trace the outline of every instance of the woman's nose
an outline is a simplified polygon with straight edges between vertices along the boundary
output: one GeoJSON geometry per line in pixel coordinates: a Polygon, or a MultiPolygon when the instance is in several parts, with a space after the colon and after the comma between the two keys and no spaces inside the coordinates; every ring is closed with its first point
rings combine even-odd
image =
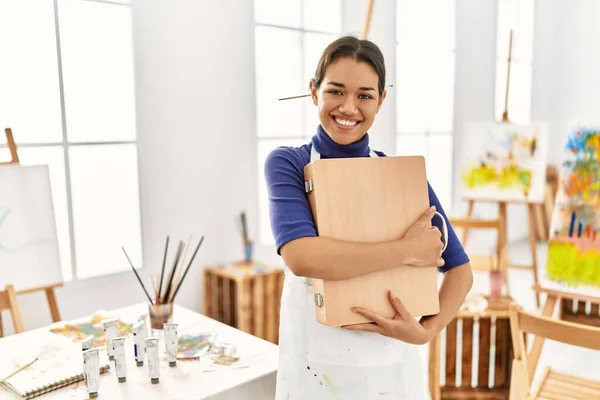
{"type": "Polygon", "coordinates": [[[345,114],[352,115],[356,113],[357,109],[355,101],[352,97],[348,96],[344,100],[340,106],[340,112],[344,113],[345,114]]]}

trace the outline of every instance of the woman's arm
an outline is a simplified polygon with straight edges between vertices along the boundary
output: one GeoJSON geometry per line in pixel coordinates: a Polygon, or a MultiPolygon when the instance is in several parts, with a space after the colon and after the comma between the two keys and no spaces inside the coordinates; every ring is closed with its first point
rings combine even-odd
{"type": "Polygon", "coordinates": [[[431,226],[431,220],[435,212],[435,207],[431,207],[416,221],[401,239],[386,242],[368,243],[358,243],[342,241],[324,237],[307,237],[299,238],[285,244],[281,248],[280,253],[286,264],[295,275],[319,279],[332,280],[342,280],[386,269],[406,265],[417,266],[443,266],[445,261],[440,257],[443,246],[439,229],[431,226]]]}

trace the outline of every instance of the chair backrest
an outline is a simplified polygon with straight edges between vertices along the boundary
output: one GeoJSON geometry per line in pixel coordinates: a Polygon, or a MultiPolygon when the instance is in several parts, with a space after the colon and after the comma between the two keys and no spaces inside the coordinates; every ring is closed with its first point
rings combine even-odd
{"type": "Polygon", "coordinates": [[[0,164],[19,164],[19,159],[16,144],[13,137],[12,130],[9,128],[5,128],[5,134],[7,139],[7,143],[11,156],[11,161],[5,162],[0,162],[0,164]]]}
{"type": "MultiPolygon", "coordinates": [[[[17,303],[16,294],[13,285],[9,284],[4,288],[5,289],[0,291],[0,311],[9,310],[11,314],[13,322],[14,332],[16,333],[20,333],[24,331],[21,314],[17,303]]],[[[2,330],[0,325],[0,331],[2,330]]],[[[0,321],[1,324],[1,318],[0,321]]]]}
{"type": "Polygon", "coordinates": [[[512,303],[509,308],[511,331],[514,353],[514,357],[511,375],[511,386],[510,391],[511,399],[523,399],[528,398],[528,393],[531,387],[533,372],[536,368],[541,347],[537,351],[533,347],[530,353],[532,359],[528,358],[527,348],[525,344],[525,335],[530,334],[541,340],[548,339],[567,344],[600,351],[600,328],[559,320],[552,319],[548,317],[534,315],[523,311],[517,304],[512,303]]]}

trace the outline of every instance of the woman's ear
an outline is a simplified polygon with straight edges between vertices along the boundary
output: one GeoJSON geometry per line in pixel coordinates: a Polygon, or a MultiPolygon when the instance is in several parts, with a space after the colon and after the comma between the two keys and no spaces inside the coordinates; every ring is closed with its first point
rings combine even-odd
{"type": "Polygon", "coordinates": [[[310,88],[311,95],[313,102],[314,105],[318,105],[318,97],[317,92],[318,94],[318,89],[314,83],[314,82],[312,79],[309,84],[309,90],[310,88]]]}
{"type": "Polygon", "coordinates": [[[388,92],[384,90],[382,93],[378,102],[377,109],[377,113],[378,113],[382,105],[382,104],[386,97],[387,93],[388,92]]]}

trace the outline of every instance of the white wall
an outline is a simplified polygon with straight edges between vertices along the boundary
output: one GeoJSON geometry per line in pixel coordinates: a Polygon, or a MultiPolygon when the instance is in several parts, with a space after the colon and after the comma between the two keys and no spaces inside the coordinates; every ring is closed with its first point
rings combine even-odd
{"type": "Polygon", "coordinates": [[[538,0],[536,4],[537,10],[534,48],[532,118],[536,120],[543,120],[549,123],[551,142],[549,161],[558,166],[562,160],[565,142],[573,123],[581,123],[594,122],[600,126],[600,97],[597,92],[600,87],[600,25],[597,21],[600,17],[600,3],[596,0],[558,0],[542,1],[538,0]]]}

